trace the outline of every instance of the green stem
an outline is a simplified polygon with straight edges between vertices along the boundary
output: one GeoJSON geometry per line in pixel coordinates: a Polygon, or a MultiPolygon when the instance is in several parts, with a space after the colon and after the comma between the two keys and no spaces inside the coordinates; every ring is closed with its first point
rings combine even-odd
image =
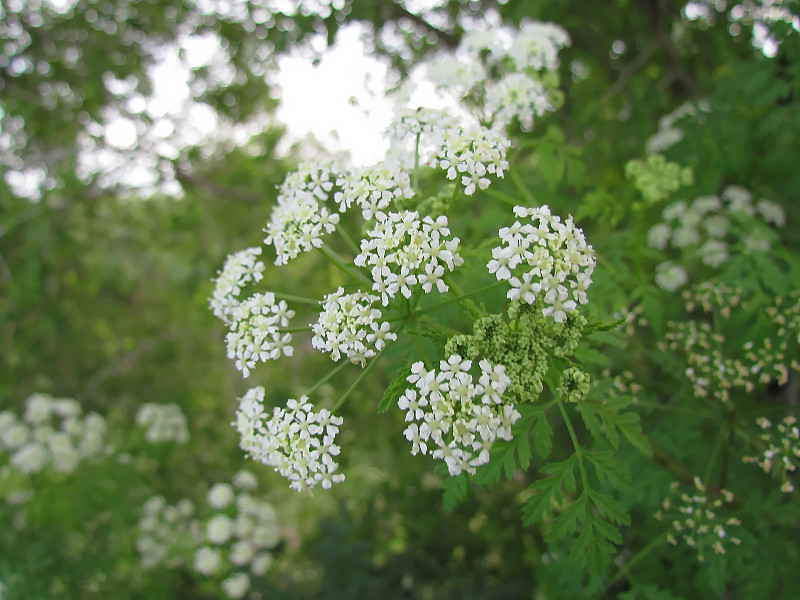
{"type": "Polygon", "coordinates": [[[436,304],[418,309],[414,311],[409,315],[400,316],[387,319],[388,322],[394,322],[414,318],[418,315],[423,314],[460,301],[466,298],[484,293],[505,283],[505,282],[500,281],[498,282],[477,290],[447,300],[436,304]]]}
{"type": "Polygon", "coordinates": [[[415,193],[419,193],[419,148],[421,135],[420,131],[416,136],[415,146],[414,165],[412,176],[412,187],[415,193]]]}
{"type": "Polygon", "coordinates": [[[561,399],[556,399],[561,413],[577,456],[579,469],[583,486],[585,490],[590,488],[586,471],[582,456],[582,451],[570,419],[561,399]]]}
{"type": "Polygon", "coordinates": [[[650,553],[665,542],[667,535],[666,531],[653,539],[626,562],[621,565],[615,574],[610,580],[606,589],[612,586],[620,579],[624,576],[630,577],[630,569],[643,559],[650,553]]]}
{"type": "Polygon", "coordinates": [[[351,250],[357,255],[360,253],[360,248],[356,244],[352,238],[345,230],[343,227],[337,227],[336,230],[351,250]]]}
{"type": "Polygon", "coordinates": [[[337,365],[327,374],[318,381],[310,388],[305,392],[304,396],[310,396],[323,385],[333,377],[347,365],[347,361],[343,361],[337,365]]]}
{"type": "Polygon", "coordinates": [[[294,295],[275,292],[272,292],[276,298],[292,302],[315,305],[315,306],[319,306],[321,300],[298,296],[294,295]]]}
{"type": "Polygon", "coordinates": [[[463,333],[458,330],[438,322],[429,317],[424,317],[419,321],[432,329],[441,331],[448,334],[453,335],[460,335],[463,333]]]}
{"type": "Polygon", "coordinates": [[[714,467],[727,439],[729,435],[729,430],[727,424],[723,424],[715,441],[715,443],[709,458],[703,480],[703,484],[708,487],[711,487],[711,477],[714,467]]]}
{"type": "Polygon", "coordinates": [[[531,207],[539,206],[525,185],[520,176],[517,169],[512,168],[508,171],[514,183],[522,195],[531,207]]]}
{"type": "Polygon", "coordinates": [[[387,347],[384,347],[379,353],[375,355],[362,371],[360,375],[340,398],[331,410],[334,414],[346,401],[353,392],[367,376],[377,363],[387,347]]]}
{"type": "Polygon", "coordinates": [[[325,244],[324,243],[317,249],[338,268],[343,272],[360,283],[365,283],[371,286],[372,281],[362,273],[349,266],[335,251],[325,244]]]}
{"type": "Polygon", "coordinates": [[[453,194],[450,199],[448,205],[444,211],[444,215],[447,216],[451,208],[454,204],[456,199],[457,198],[461,188],[460,184],[456,181],[453,194]]]}
{"type": "Polygon", "coordinates": [[[297,333],[310,331],[312,330],[312,326],[310,325],[308,326],[295,328],[281,329],[278,330],[278,333],[297,333]]]}

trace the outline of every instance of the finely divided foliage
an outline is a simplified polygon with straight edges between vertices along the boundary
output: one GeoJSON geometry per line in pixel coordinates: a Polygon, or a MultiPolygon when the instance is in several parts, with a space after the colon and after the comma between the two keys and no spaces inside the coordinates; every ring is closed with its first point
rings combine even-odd
{"type": "MultiPolygon", "coordinates": [[[[563,133],[551,127],[529,157],[521,150],[519,164],[554,165],[553,173],[542,173],[553,204],[537,203],[509,159],[512,131],[528,131],[564,101],[559,86],[559,51],[570,44],[566,31],[552,24],[523,21],[518,27],[467,32],[456,51],[429,65],[428,74],[441,91],[451,92],[463,117],[441,109],[401,108],[386,133],[392,140],[391,158],[372,166],[306,165],[285,179],[267,226],[265,242],[280,267],[313,250],[332,266],[325,278],[335,290],[320,300],[254,289],[264,270],[255,248],[231,257],[218,278],[211,309],[228,325],[228,354],[246,378],[261,362],[295,354],[292,333],[311,331],[311,346],[340,364],[283,408],[259,385],[241,397],[235,421],[245,453],[281,473],[297,491],[342,482],[335,438],[344,419],[334,415],[380,361],[394,360],[394,376],[377,408],[381,413],[395,406],[402,411],[411,455],[429,455],[439,463],[448,510],[467,498],[474,484],[490,487],[504,478],[529,485],[519,495],[523,523],[539,527],[546,545],[565,547],[570,558],[598,576],[614,562],[626,573],[623,528],[632,523],[632,466],[661,464],[675,494],[644,517],[659,533],[653,544],[686,542],[703,564],[709,555],[749,553],[739,518],[720,509],[735,509],[734,495],[725,488],[733,435],[756,441],[750,425],[743,426],[736,406],[767,384],[785,386],[798,365],[792,354],[800,344],[797,293],[777,281],[794,268],[793,258],[781,254],[779,267],[771,257],[787,219],[781,205],[733,184],[703,192],[692,169],[653,153],[625,164],[634,228],[632,266],[609,250],[597,253],[571,215],[554,214],[555,189],[575,166],[566,159],[547,158],[548,144],[560,143],[554,153],[572,153],[563,133]],[[648,435],[647,426],[668,437],[651,413],[658,410],[724,420],[702,481],[693,462],[677,458],[648,435]],[[634,277],[636,304],[609,321],[600,318],[612,303],[589,304],[589,290],[596,275],[607,295],[634,277]],[[640,361],[651,378],[678,378],[676,398],[661,397],[659,385],[616,372],[622,353],[644,338],[640,361]],[[308,398],[351,362],[362,369],[332,409],[314,407],[308,398]],[[289,330],[294,313],[281,298],[319,309],[303,315],[308,325],[289,330]],[[509,205],[504,222],[493,205],[490,229],[473,212],[494,201],[509,205]],[[755,326],[738,318],[735,308],[763,307],[764,318],[755,326]],[[679,189],[692,187],[693,201],[678,200],[679,189]],[[746,277],[741,290],[725,284],[746,277]],[[554,450],[554,438],[570,450],[554,450]],[[686,304],[674,301],[680,287],[686,304]],[[514,185],[499,183],[509,172],[514,185]],[[239,298],[246,286],[253,295],[239,298]],[[694,492],[678,493],[691,483],[694,492]]],[[[798,452],[796,418],[788,415],[776,428],[763,416],[757,454],[742,458],[781,480],[780,491],[792,493],[798,452]]],[[[666,152],[685,136],[679,124],[711,118],[709,103],[686,105],[663,119],[649,149],[666,152]]],[[[717,591],[725,577],[717,569],[710,585],[717,591]]]]}

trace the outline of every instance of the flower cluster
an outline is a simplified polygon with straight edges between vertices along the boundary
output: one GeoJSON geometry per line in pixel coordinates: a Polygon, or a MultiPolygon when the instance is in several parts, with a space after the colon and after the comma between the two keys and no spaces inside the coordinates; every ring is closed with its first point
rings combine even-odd
{"type": "Polygon", "coordinates": [[[135,421],[137,425],[146,428],[145,438],[149,443],[170,442],[181,444],[188,442],[189,436],[186,417],[177,404],[169,404],[143,403],[136,414],[135,421]]]}
{"type": "MultiPolygon", "coordinates": [[[[736,186],[730,186],[719,196],[700,196],[690,204],[680,201],[671,204],[664,209],[661,222],[651,228],[647,234],[648,246],[663,250],[670,246],[676,249],[685,249],[687,261],[699,256],[702,263],[713,268],[719,268],[729,259],[731,244],[740,239],[744,253],[769,251],[774,235],[769,226],[782,227],[785,223],[785,216],[781,206],[764,198],[753,204],[751,192],[736,186]]],[[[689,280],[686,269],[668,260],[657,267],[657,285],[669,291],[674,291],[689,280]]]]}
{"type": "Polygon", "coordinates": [[[75,400],[64,398],[57,399],[45,394],[30,395],[26,402],[22,420],[10,411],[0,411],[0,454],[9,453],[9,467],[26,475],[33,475],[50,468],[59,473],[72,473],[84,459],[105,454],[113,450],[105,441],[107,426],[105,419],[99,414],[91,413],[83,417],[80,406],[75,400]]]}
{"type": "Polygon", "coordinates": [[[329,353],[334,361],[339,361],[343,354],[352,362],[364,366],[366,359],[372,357],[385,346],[386,342],[396,340],[397,336],[390,331],[389,323],[380,321],[382,314],[380,310],[372,306],[380,298],[363,292],[345,294],[343,288],[339,287],[337,292],[327,295],[323,301],[323,309],[317,322],[312,327],[313,334],[312,345],[319,350],[329,353]]]}
{"type": "Polygon", "coordinates": [[[240,304],[233,312],[228,334],[226,336],[228,358],[235,359],[236,368],[241,370],[245,379],[257,363],[277,359],[282,355],[291,356],[293,351],[291,334],[281,330],[289,326],[289,321],[294,315],[294,311],[289,309],[285,301],[278,301],[272,292],[255,294],[240,304]]]}
{"type": "Polygon", "coordinates": [[[406,421],[411,423],[403,434],[412,444],[412,455],[430,453],[436,459],[444,460],[450,475],[457,475],[464,471],[471,474],[480,466],[488,462],[490,449],[496,439],[512,440],[511,427],[521,416],[512,404],[504,402],[503,395],[510,382],[502,365],[493,365],[486,360],[479,361],[480,374],[476,381],[470,372],[472,361],[463,359],[456,354],[440,362],[440,370],[427,370],[422,362],[415,363],[407,380],[416,386],[405,391],[398,401],[399,408],[406,412],[406,421]]]}
{"type": "Polygon", "coordinates": [[[486,190],[491,182],[487,175],[493,175],[502,178],[509,165],[505,155],[511,142],[501,133],[480,127],[460,127],[446,130],[443,144],[432,160],[432,166],[440,168],[445,171],[448,179],[453,180],[460,179],[466,195],[473,195],[477,189],[486,190]]]}
{"type": "Polygon", "coordinates": [[[370,220],[389,207],[394,199],[405,198],[410,198],[414,195],[408,173],[403,170],[399,163],[392,161],[388,161],[372,166],[359,168],[340,175],[336,183],[342,189],[334,194],[334,198],[338,205],[341,212],[345,212],[354,203],[361,207],[364,220],[370,220]]]}
{"type": "Polygon", "coordinates": [[[300,254],[322,246],[322,236],[333,231],[339,220],[339,215],[331,212],[310,192],[297,192],[292,198],[278,197],[278,203],[272,211],[265,233],[264,244],[274,246],[276,253],[275,265],[283,265],[300,254]]]}
{"type": "Polygon", "coordinates": [[[511,73],[499,80],[496,85],[487,90],[486,97],[486,109],[493,114],[496,121],[505,125],[510,124],[514,118],[518,119],[523,129],[528,130],[532,129],[535,116],[538,117],[554,110],[554,105],[540,82],[529,77],[522,73],[511,73]]]}
{"type": "Polygon", "coordinates": [[[150,569],[162,564],[171,569],[186,565],[188,556],[196,545],[202,542],[203,536],[202,526],[194,518],[194,504],[188,499],[184,498],[171,507],[162,496],[153,496],[146,501],[142,507],[142,514],[138,526],[139,531],[136,544],[140,557],[142,569],[150,569]]]}
{"type": "Polygon", "coordinates": [[[341,450],[334,442],[343,420],[324,409],[314,413],[307,397],[303,396],[299,400],[289,399],[285,408],[274,407],[271,417],[265,412],[264,401],[265,389],[259,386],[251,389],[241,398],[235,424],[241,436],[240,446],[251,458],[272,467],[291,482],[290,487],[299,491],[315,487],[318,483],[328,490],[332,484],[344,481],[344,475],[337,474],[338,466],[334,458],[341,450]]]}
{"type": "Polygon", "coordinates": [[[671,487],[674,494],[663,500],[662,509],[655,514],[657,519],[671,521],[671,528],[667,540],[677,546],[679,537],[688,546],[696,549],[698,561],[704,562],[709,548],[716,554],[726,554],[726,545],[741,545],[741,539],[733,535],[742,523],[736,518],[723,516],[724,505],[733,502],[734,497],[732,493],[726,490],[721,490],[721,497],[711,499],[699,478],[695,477],[693,494],[685,493],[678,494],[679,485],[676,481],[671,487]]]}
{"type": "Polygon", "coordinates": [[[699,398],[714,397],[723,402],[729,402],[731,391],[735,388],[741,388],[748,392],[753,390],[752,373],[748,365],[740,358],[734,358],[724,355],[721,349],[725,339],[723,335],[713,332],[710,324],[704,321],[691,320],[680,323],[670,323],[670,329],[666,334],[666,343],[661,344],[662,348],[683,353],[689,365],[684,372],[692,385],[694,394],[699,398]]]}
{"type": "Polygon", "coordinates": [[[790,493],[796,489],[789,479],[790,475],[795,473],[800,465],[800,430],[797,418],[793,416],[787,416],[773,429],[773,423],[764,417],[757,419],[757,424],[763,431],[760,437],[766,445],[766,449],[759,455],[744,457],[744,462],[755,463],[766,473],[772,473],[782,481],[781,492],[790,493]]]}
{"type": "Polygon", "coordinates": [[[215,281],[215,288],[210,302],[210,306],[215,316],[226,322],[229,322],[235,309],[239,306],[238,296],[246,285],[260,281],[263,277],[263,273],[265,266],[258,258],[263,250],[259,247],[253,247],[229,255],[218,277],[215,281]]]}
{"type": "Polygon", "coordinates": [[[193,571],[206,578],[213,578],[227,597],[235,599],[244,597],[251,585],[251,576],[262,577],[273,563],[271,551],[280,541],[280,531],[276,512],[272,505],[251,495],[258,485],[254,475],[242,470],[233,476],[232,483],[216,483],[209,489],[206,498],[208,516],[201,519],[195,516],[195,506],[188,498],[181,499],[176,505],[169,505],[162,496],[153,496],[142,506],[142,516],[139,522],[136,546],[140,555],[142,568],[149,569],[159,566],[177,568],[191,565],[193,571]]]}
{"type": "Polygon", "coordinates": [[[428,215],[421,219],[417,211],[404,211],[399,213],[381,214],[376,225],[361,242],[361,253],[353,260],[357,266],[370,268],[374,283],[372,289],[379,294],[384,306],[399,293],[410,299],[413,286],[419,286],[428,294],[435,285],[441,293],[449,289],[443,279],[446,270],[451,271],[464,262],[458,253],[459,238],[445,239],[450,234],[447,217],[440,216],[435,220],[428,215]]]}
{"type": "Polygon", "coordinates": [[[586,243],[582,230],[574,226],[571,215],[564,223],[558,216],[552,215],[546,205],[539,208],[514,207],[517,219],[530,219],[523,224],[518,220],[512,226],[500,229],[501,245],[492,249],[492,259],[487,265],[489,272],[495,274],[499,281],[508,280],[511,286],[507,298],[532,304],[541,295],[547,305],[543,310],[544,316],[552,316],[556,322],[563,322],[567,312],[576,310],[578,304],[586,304],[588,300],[586,291],[592,282],[591,277],[595,264],[593,248],[586,243]]]}
{"type": "Polygon", "coordinates": [[[263,576],[272,564],[273,559],[271,551],[280,541],[280,532],[277,515],[273,506],[252,496],[249,492],[254,491],[258,483],[251,473],[242,471],[235,475],[231,484],[219,482],[210,488],[206,500],[213,513],[205,522],[202,544],[194,552],[193,569],[204,576],[226,576],[220,584],[224,593],[230,598],[243,598],[251,585],[250,575],[263,576]]]}
{"type": "Polygon", "coordinates": [[[666,115],[659,120],[658,131],[646,142],[646,150],[648,154],[654,154],[665,151],[683,139],[683,130],[677,127],[676,123],[686,117],[698,117],[698,113],[707,113],[711,111],[710,106],[707,101],[702,100],[698,102],[687,102],[681,105],[672,112],[666,115]]]}
{"type": "Polygon", "coordinates": [[[440,89],[446,89],[462,97],[468,97],[473,90],[480,90],[480,97],[485,93],[486,120],[498,128],[506,128],[516,117],[526,130],[532,128],[534,115],[539,116],[556,108],[560,95],[556,89],[559,50],[571,44],[565,29],[553,24],[530,21],[523,21],[518,29],[498,27],[488,30],[477,30],[466,33],[454,55],[437,60],[428,66],[427,75],[440,89]],[[499,80],[494,79],[495,74],[499,74],[499,80]]]}
{"type": "Polygon", "coordinates": [[[690,185],[693,181],[693,175],[690,168],[681,168],[677,163],[667,162],[663,155],[653,154],[647,157],[646,161],[638,160],[631,160],[625,166],[625,173],[628,178],[633,180],[634,184],[648,203],[655,203],[667,197],[683,185],[690,185]]]}

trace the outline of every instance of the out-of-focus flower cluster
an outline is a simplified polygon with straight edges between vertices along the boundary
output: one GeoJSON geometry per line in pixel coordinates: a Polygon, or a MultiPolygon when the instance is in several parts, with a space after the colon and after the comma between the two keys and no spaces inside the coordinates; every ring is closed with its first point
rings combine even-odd
{"type": "Polygon", "coordinates": [[[671,527],[667,540],[675,546],[681,541],[696,550],[698,561],[705,562],[709,551],[723,556],[731,545],[737,546],[741,544],[741,539],[735,535],[741,530],[741,521],[729,515],[725,507],[734,501],[733,493],[722,489],[719,497],[710,497],[700,479],[694,477],[694,489],[691,493],[684,492],[680,493],[680,483],[674,482],[671,487],[673,493],[663,501],[662,509],[655,514],[656,518],[670,523],[671,527]]]}
{"type": "Polygon", "coordinates": [[[631,160],[625,166],[625,174],[631,180],[647,202],[653,204],[667,197],[684,185],[690,185],[693,181],[693,174],[691,168],[682,168],[676,163],[666,161],[665,156],[658,154],[651,154],[644,160],[631,160]]]}
{"type": "Polygon", "coordinates": [[[586,241],[581,229],[575,227],[571,216],[563,223],[559,216],[552,215],[547,205],[537,208],[514,207],[514,212],[518,219],[530,220],[522,223],[518,220],[511,226],[500,229],[501,245],[492,249],[492,259],[487,266],[490,273],[495,274],[499,281],[508,280],[511,286],[507,298],[532,304],[540,295],[547,306],[542,310],[543,316],[551,316],[557,322],[564,322],[567,312],[576,311],[578,304],[588,303],[586,291],[592,282],[591,278],[595,263],[593,249],[586,241]]]}
{"type": "Polygon", "coordinates": [[[691,117],[702,118],[702,113],[707,113],[711,111],[710,106],[707,101],[702,100],[698,102],[686,102],[673,111],[659,120],[658,131],[646,142],[646,150],[648,154],[656,154],[665,151],[683,139],[684,131],[675,125],[686,117],[691,117]]]}
{"type": "Polygon", "coordinates": [[[135,419],[136,424],[146,429],[145,438],[149,443],[172,442],[183,444],[188,441],[189,435],[186,417],[177,404],[167,404],[143,403],[138,410],[135,419]]]}
{"type": "Polygon", "coordinates": [[[202,518],[196,518],[194,503],[184,498],[171,507],[162,496],[151,497],[142,507],[137,546],[143,568],[150,569],[160,566],[169,568],[190,567],[194,572],[220,586],[226,596],[234,599],[243,598],[252,585],[251,576],[262,577],[273,562],[272,551],[280,541],[280,529],[276,512],[272,505],[253,496],[257,483],[255,476],[247,471],[241,471],[234,475],[231,483],[215,483],[206,494],[207,507],[202,518]]]}
{"type": "Polygon", "coordinates": [[[54,398],[46,394],[32,394],[26,401],[22,419],[10,411],[0,411],[0,459],[7,459],[7,463],[0,470],[0,480],[14,470],[28,476],[50,469],[58,473],[72,473],[83,460],[98,456],[105,456],[113,452],[113,448],[106,443],[107,423],[101,415],[94,413],[83,416],[80,405],[74,399],[54,398]]]}
{"type": "Polygon", "coordinates": [[[453,55],[432,62],[427,69],[428,78],[440,88],[460,98],[483,98],[483,120],[502,130],[516,119],[525,130],[533,128],[534,118],[556,109],[561,102],[561,95],[557,88],[558,83],[559,51],[571,43],[565,30],[554,24],[526,20],[516,29],[502,26],[467,32],[453,55]]]}
{"type": "Polygon", "coordinates": [[[440,370],[427,370],[422,362],[415,363],[407,380],[416,387],[407,389],[397,402],[400,409],[406,412],[406,421],[411,423],[403,434],[412,444],[412,454],[423,453],[444,461],[450,475],[458,475],[463,471],[474,473],[477,467],[488,462],[490,449],[496,439],[512,440],[511,426],[521,417],[514,405],[503,400],[503,395],[510,382],[502,365],[493,365],[484,359],[478,363],[479,373],[475,378],[471,372],[472,361],[463,359],[456,354],[440,362],[440,370]]]}
{"type": "Polygon", "coordinates": [[[785,493],[793,492],[796,488],[789,478],[794,475],[800,465],[800,430],[797,418],[792,415],[786,417],[774,427],[769,419],[762,417],[757,420],[757,424],[763,431],[760,437],[767,447],[759,455],[743,457],[744,462],[756,463],[766,473],[771,473],[781,481],[781,491],[785,493]]]}
{"type": "Polygon", "coordinates": [[[305,395],[298,400],[289,399],[285,408],[274,407],[271,416],[264,408],[264,388],[259,386],[249,390],[240,400],[235,423],[241,437],[240,446],[250,457],[273,468],[291,482],[290,487],[299,491],[313,488],[318,484],[327,489],[333,484],[344,480],[344,475],[337,473],[338,465],[335,460],[341,449],[334,442],[343,419],[333,415],[325,408],[316,413],[305,395]]]}
{"type": "Polygon", "coordinates": [[[689,275],[684,265],[694,261],[696,257],[704,264],[712,268],[719,268],[728,260],[732,248],[744,253],[765,252],[770,250],[775,234],[769,226],[784,227],[785,216],[781,206],[764,198],[753,204],[751,192],[736,186],[730,186],[719,196],[704,196],[696,198],[690,205],[682,200],[671,204],[664,209],[661,222],[652,227],[647,234],[648,245],[661,251],[671,247],[684,253],[679,265],[667,260],[656,268],[656,284],[669,291],[674,291],[689,281],[689,275]]]}
{"type": "Polygon", "coordinates": [[[765,309],[777,330],[761,330],[763,334],[740,345],[727,343],[727,324],[737,310],[753,310],[742,289],[712,282],[705,282],[682,293],[688,313],[699,311],[705,315],[716,314],[717,330],[705,319],[691,319],[678,323],[670,321],[664,341],[658,344],[662,350],[676,351],[685,357],[688,365],[684,373],[692,385],[694,394],[699,398],[714,397],[723,402],[728,402],[735,388],[751,393],[758,384],[775,383],[783,386],[788,381],[790,370],[800,371],[800,361],[792,355],[789,344],[794,343],[795,330],[792,325],[800,309],[796,305],[798,292],[787,298],[778,297],[775,305],[765,309]]]}

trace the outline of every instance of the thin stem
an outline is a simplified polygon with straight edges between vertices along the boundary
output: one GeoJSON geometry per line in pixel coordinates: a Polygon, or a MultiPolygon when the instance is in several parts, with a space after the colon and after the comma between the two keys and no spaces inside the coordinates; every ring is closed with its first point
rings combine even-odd
{"type": "Polygon", "coordinates": [[[325,244],[323,243],[318,249],[322,254],[332,262],[339,269],[350,277],[362,283],[366,283],[371,286],[372,281],[362,273],[350,267],[335,251],[325,244]]]}
{"type": "Polygon", "coordinates": [[[276,292],[272,292],[276,298],[292,302],[314,305],[319,306],[321,300],[311,298],[281,293],[276,292]]]}
{"type": "Polygon", "coordinates": [[[557,399],[557,403],[568,431],[571,440],[578,460],[578,464],[584,489],[588,489],[590,488],[582,456],[582,450],[571,422],[561,399],[557,399]]]}
{"type": "Polygon", "coordinates": [[[297,333],[311,331],[313,326],[309,325],[310,326],[299,327],[295,328],[281,329],[278,330],[278,333],[297,333]]]}
{"type": "Polygon", "coordinates": [[[368,363],[359,376],[340,398],[331,410],[334,414],[346,401],[353,392],[367,376],[377,363],[387,347],[384,347],[380,352],[373,357],[372,361],[368,363]]]}
{"type": "Polygon", "coordinates": [[[415,146],[414,165],[412,176],[412,187],[415,192],[419,192],[419,149],[421,134],[419,131],[416,136],[415,146]]]}
{"type": "Polygon", "coordinates": [[[327,374],[318,381],[310,388],[305,392],[304,396],[310,396],[323,385],[333,377],[346,366],[347,366],[348,362],[347,361],[343,361],[337,365],[327,374]]]}
{"type": "Polygon", "coordinates": [[[717,437],[709,459],[703,479],[703,482],[706,486],[711,487],[711,476],[713,472],[713,469],[722,450],[725,442],[729,435],[729,430],[727,424],[723,424],[717,437]]]}
{"type": "Polygon", "coordinates": [[[345,230],[343,227],[337,227],[336,230],[351,250],[357,255],[360,253],[360,250],[352,238],[345,230]]]}
{"type": "Polygon", "coordinates": [[[430,306],[421,308],[414,311],[409,315],[406,315],[395,317],[388,319],[388,322],[394,322],[413,318],[421,314],[439,309],[440,308],[460,301],[466,298],[484,293],[504,283],[501,281],[485,287],[430,306]]]}
{"type": "Polygon", "coordinates": [[[424,317],[419,321],[435,330],[437,330],[453,335],[462,335],[462,332],[456,329],[440,323],[429,317],[424,317]]]}
{"type": "Polygon", "coordinates": [[[517,169],[509,169],[509,173],[514,183],[522,195],[529,204],[531,206],[538,206],[535,200],[522,180],[518,173],[517,169]]]}
{"type": "Polygon", "coordinates": [[[644,547],[628,560],[621,565],[613,577],[609,581],[607,588],[611,586],[624,576],[630,577],[630,568],[634,566],[644,558],[657,547],[664,543],[669,532],[664,532],[653,539],[644,547]]]}

